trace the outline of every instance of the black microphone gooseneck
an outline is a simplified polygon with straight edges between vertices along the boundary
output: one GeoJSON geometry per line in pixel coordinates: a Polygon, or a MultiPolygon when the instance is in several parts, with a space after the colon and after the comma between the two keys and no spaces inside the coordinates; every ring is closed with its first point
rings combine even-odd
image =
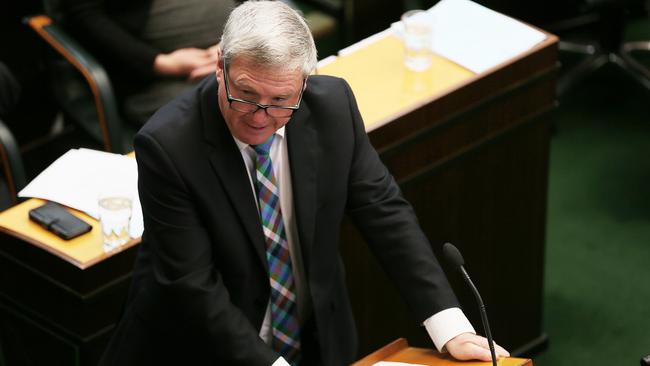
{"type": "Polygon", "coordinates": [[[459,250],[455,246],[450,243],[445,243],[443,247],[443,252],[447,261],[455,267],[459,269],[465,282],[469,285],[475,297],[478,304],[484,330],[487,338],[492,359],[493,366],[497,366],[496,360],[497,360],[494,347],[494,344],[489,325],[485,306],[479,292],[464,267],[464,260],[459,250]]]}

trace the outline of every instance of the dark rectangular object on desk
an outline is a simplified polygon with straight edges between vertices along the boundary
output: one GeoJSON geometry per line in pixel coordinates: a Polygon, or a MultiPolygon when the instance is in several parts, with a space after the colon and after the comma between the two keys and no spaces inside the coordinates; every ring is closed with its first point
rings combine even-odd
{"type": "Polygon", "coordinates": [[[54,202],[48,202],[43,205],[29,211],[29,218],[53,233],[65,240],[69,240],[88,232],[93,228],[89,224],[68,212],[64,207],[54,202]]]}

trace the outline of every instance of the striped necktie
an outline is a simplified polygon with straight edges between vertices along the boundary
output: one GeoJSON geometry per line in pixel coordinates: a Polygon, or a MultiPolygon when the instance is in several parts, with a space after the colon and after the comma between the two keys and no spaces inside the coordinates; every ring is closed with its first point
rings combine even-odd
{"type": "Polygon", "coordinates": [[[297,316],[296,295],[291,258],[280,207],[279,196],[279,191],[273,171],[272,163],[269,153],[275,135],[272,135],[267,141],[259,145],[251,145],[257,154],[256,161],[256,188],[260,213],[266,244],[266,254],[269,270],[271,290],[270,300],[271,310],[272,337],[271,346],[277,351],[289,362],[294,365],[299,364],[300,350],[299,324],[297,316]]]}

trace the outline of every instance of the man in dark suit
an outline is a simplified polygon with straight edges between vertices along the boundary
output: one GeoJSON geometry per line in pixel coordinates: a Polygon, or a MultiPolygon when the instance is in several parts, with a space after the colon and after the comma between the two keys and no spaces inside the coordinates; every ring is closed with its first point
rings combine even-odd
{"type": "MultiPolygon", "coordinates": [[[[310,32],[299,14],[279,1],[246,2],[232,12],[224,30],[216,77],[207,78],[194,90],[159,110],[134,139],[139,173],[139,191],[146,225],[126,311],[105,354],[103,365],[164,365],[168,364],[263,365],[347,365],[356,358],[356,336],[338,249],[340,225],[345,212],[352,218],[416,316],[425,325],[438,349],[447,349],[456,359],[490,359],[486,340],[474,334],[425,238],[409,205],[368,140],[352,91],[343,79],[310,75],[316,65],[316,52],[310,32]]],[[[508,353],[498,347],[500,357],[508,353]]]]}

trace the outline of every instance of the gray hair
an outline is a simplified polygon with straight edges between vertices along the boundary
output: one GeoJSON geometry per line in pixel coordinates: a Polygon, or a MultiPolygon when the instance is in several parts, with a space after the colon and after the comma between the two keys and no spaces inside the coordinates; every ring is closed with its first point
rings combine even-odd
{"type": "Polygon", "coordinates": [[[317,55],[313,37],[303,17],[292,8],[280,1],[246,1],[234,9],[230,15],[225,25],[221,40],[223,56],[227,61],[240,56],[248,58],[264,67],[276,68],[291,71],[301,69],[305,77],[315,69],[317,60],[317,55]]]}

